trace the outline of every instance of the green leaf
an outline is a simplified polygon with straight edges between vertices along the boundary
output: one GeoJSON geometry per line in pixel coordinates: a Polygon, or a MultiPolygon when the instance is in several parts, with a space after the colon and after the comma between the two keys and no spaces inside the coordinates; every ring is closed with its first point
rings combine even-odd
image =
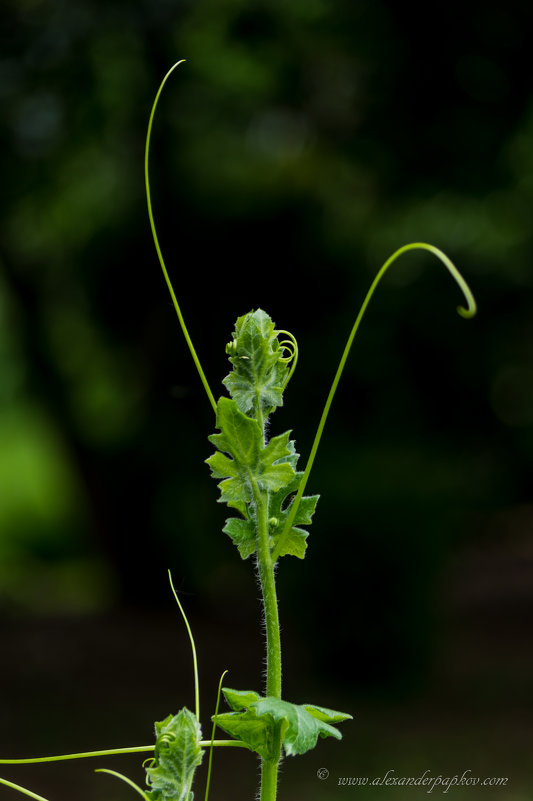
{"type": "Polygon", "coordinates": [[[222,433],[209,436],[209,440],[218,448],[218,452],[206,460],[211,469],[213,477],[223,479],[219,485],[221,493],[220,500],[242,510],[242,504],[248,504],[253,500],[254,486],[261,491],[276,491],[287,485],[294,476],[294,470],[288,462],[277,462],[290,454],[289,441],[290,431],[275,437],[265,446],[261,429],[257,421],[242,413],[234,400],[221,397],[217,405],[217,427],[222,433]]]}
{"type": "Polygon", "coordinates": [[[234,712],[240,712],[243,708],[247,708],[262,698],[256,691],[240,691],[227,688],[222,688],[226,700],[228,704],[234,712]]]}
{"type": "Polygon", "coordinates": [[[254,704],[258,716],[266,715],[276,721],[287,722],[282,742],[287,755],[303,754],[315,747],[319,736],[323,738],[332,736],[340,740],[342,735],[331,723],[337,723],[352,717],[347,714],[308,704],[300,705],[292,704],[277,698],[267,697],[254,704]]]}
{"type": "Polygon", "coordinates": [[[256,549],[256,536],[255,519],[229,518],[222,530],[229,535],[238,549],[242,559],[244,560],[255,553],[256,549]]]}
{"type": "Polygon", "coordinates": [[[164,721],[155,723],[156,739],[154,765],[146,769],[147,783],[153,789],[146,794],[152,801],[193,801],[193,794],[191,788],[196,768],[201,764],[203,752],[200,746],[201,730],[196,716],[185,707],[176,716],[169,715],[164,721]]]}
{"type": "Polygon", "coordinates": [[[285,354],[280,346],[272,319],[263,311],[259,309],[238,318],[233,335],[234,339],[227,349],[231,353],[230,360],[233,365],[233,371],[222,381],[242,412],[255,418],[259,416],[264,417],[283,404],[282,393],[288,377],[289,369],[286,361],[280,361],[285,354]]]}
{"type": "MultiPolygon", "coordinates": [[[[312,518],[320,495],[302,496],[302,498],[290,531],[279,554],[280,557],[286,555],[293,555],[301,559],[305,558],[306,542],[309,532],[297,526],[302,525],[308,525],[312,523],[312,518]]],[[[274,548],[283,530],[297,491],[304,473],[298,471],[290,483],[271,496],[269,511],[271,523],[270,534],[271,543],[274,548]]]]}
{"type": "Polygon", "coordinates": [[[310,704],[297,705],[270,696],[263,698],[253,691],[238,691],[222,688],[226,699],[233,711],[216,716],[215,721],[223,730],[245,743],[265,759],[271,758],[271,751],[276,729],[280,731],[282,742],[286,755],[302,754],[315,747],[319,736],[324,737],[332,736],[340,740],[343,735],[332,725],[351,718],[351,715],[310,704]]]}
{"type": "MultiPolygon", "coordinates": [[[[270,528],[269,534],[271,549],[275,546],[279,537],[284,529],[286,520],[289,514],[292,503],[304,472],[297,472],[288,484],[276,492],[271,494],[269,504],[270,528]]],[[[308,531],[297,526],[311,524],[312,519],[319,496],[303,496],[290,532],[279,555],[293,555],[301,559],[305,557],[307,543],[308,531]]],[[[252,505],[249,511],[245,513],[244,518],[229,518],[222,530],[229,535],[238,549],[243,560],[254,554],[256,549],[256,519],[254,510],[252,505]]],[[[290,439],[287,445],[288,452],[278,459],[275,464],[288,464],[295,470],[299,455],[295,450],[294,442],[290,439]]]]}

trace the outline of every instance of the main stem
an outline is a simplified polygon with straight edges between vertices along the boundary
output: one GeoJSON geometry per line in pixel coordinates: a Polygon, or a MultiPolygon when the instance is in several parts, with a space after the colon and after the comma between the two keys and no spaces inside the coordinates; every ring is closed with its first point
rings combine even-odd
{"type": "MultiPolygon", "coordinates": [[[[269,500],[268,493],[259,491],[256,485],[254,492],[256,505],[257,533],[257,564],[262,593],[265,618],[267,653],[267,674],[266,695],[281,699],[281,652],[280,631],[274,569],[269,543],[269,500]]],[[[275,741],[272,745],[272,759],[261,758],[261,788],[260,801],[275,801],[277,794],[277,779],[279,763],[281,758],[281,738],[277,729],[275,741]]]]}

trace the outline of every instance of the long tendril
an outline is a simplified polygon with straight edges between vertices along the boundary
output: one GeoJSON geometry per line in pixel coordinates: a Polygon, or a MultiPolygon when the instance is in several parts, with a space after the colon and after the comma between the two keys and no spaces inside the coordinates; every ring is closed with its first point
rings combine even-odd
{"type": "MultiPolygon", "coordinates": [[[[15,759],[0,759],[0,764],[20,765],[72,760],[77,759],[148,752],[153,752],[155,748],[154,744],[144,746],[120,748],[114,749],[92,751],[42,757],[15,759]]],[[[212,747],[241,747],[250,749],[248,745],[240,741],[234,740],[202,740],[199,744],[202,748],[212,747]]]]}
{"type": "Polygon", "coordinates": [[[467,303],[467,309],[463,306],[457,306],[457,313],[465,319],[472,318],[476,313],[477,309],[475,300],[469,287],[451,260],[440,250],[434,246],[426,243],[417,242],[408,244],[396,250],[382,266],[371,285],[360,309],[347,342],[329,392],[315,436],[306,467],[295,498],[293,502],[283,530],[272,553],[273,562],[277,560],[284,545],[291,529],[307,484],[333,400],[355,337],[368,305],[378,285],[390,266],[404,253],[414,250],[424,250],[428,251],[437,257],[449,271],[461,290],[467,303]]]}
{"type": "Polygon", "coordinates": [[[158,239],[153,215],[149,175],[149,155],[152,127],[157,104],[165,83],[171,74],[184,60],[183,59],[174,64],[162,80],[153,104],[148,125],[145,148],[144,172],[148,213],[154,243],[164,278],[170,294],[181,328],[202,383],[212,407],[216,414],[216,402],[205,375],[188,331],[175,293],[167,270],[158,239]]]}
{"type": "Polygon", "coordinates": [[[62,761],[85,758],[125,754],[136,753],[149,752],[154,750],[155,746],[153,745],[93,751],[43,757],[16,759],[0,759],[0,764],[29,764],[62,761]]]}

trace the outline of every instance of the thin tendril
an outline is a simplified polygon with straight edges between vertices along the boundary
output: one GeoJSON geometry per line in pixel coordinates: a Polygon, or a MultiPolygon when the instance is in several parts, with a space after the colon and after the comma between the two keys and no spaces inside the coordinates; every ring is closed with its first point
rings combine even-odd
{"type": "MultiPolygon", "coordinates": [[[[0,759],[0,764],[11,764],[15,765],[43,763],[95,757],[107,756],[136,753],[153,752],[155,748],[154,744],[145,746],[95,751],[43,757],[16,759],[0,759]]],[[[243,742],[232,740],[206,740],[199,743],[202,748],[210,747],[212,743],[214,747],[248,747],[243,742]]]]}
{"type": "Polygon", "coordinates": [[[154,750],[154,745],[145,746],[94,751],[44,757],[17,759],[0,759],[0,764],[29,764],[49,762],[62,761],[76,759],[113,755],[147,752],[154,750]]]}
{"type": "Polygon", "coordinates": [[[122,774],[116,771],[108,769],[96,769],[95,772],[98,773],[106,773],[116,777],[120,779],[131,786],[145,801],[149,801],[147,794],[134,782],[130,779],[122,774]]]}
{"type": "Polygon", "coordinates": [[[210,744],[210,747],[206,785],[205,797],[204,801],[208,801],[208,797],[209,793],[211,776],[212,766],[213,749],[216,725],[216,718],[218,714],[221,693],[222,683],[225,676],[228,672],[226,669],[222,674],[219,681],[217,697],[215,709],[215,715],[213,720],[212,733],[210,744]]]}
{"type": "Polygon", "coordinates": [[[403,253],[413,250],[426,250],[433,254],[443,263],[457,283],[463,294],[468,307],[458,306],[456,311],[464,318],[472,318],[476,313],[477,309],[475,300],[469,287],[455,266],[447,256],[437,248],[429,244],[423,243],[411,243],[400,248],[392,254],[380,269],[370,287],[361,307],[347,342],[323,410],[305,470],[298,491],[290,509],[284,528],[272,553],[273,563],[277,560],[289,534],[296,516],[314,461],[333,399],[335,394],[356,334],[367,307],[380,281],[388,269],[403,253]]]}
{"type": "Polygon", "coordinates": [[[199,691],[199,686],[198,671],[197,658],[195,644],[191,629],[183,608],[180,602],[176,591],[174,587],[170,570],[168,570],[169,581],[175,599],[177,603],[185,623],[187,629],[191,644],[193,660],[195,691],[195,712],[198,722],[200,718],[199,691]]]}
{"type": "Polygon", "coordinates": [[[202,368],[189,334],[164,261],[157,234],[153,215],[151,197],[149,175],[149,151],[153,121],[158,101],[166,81],[179,64],[183,63],[184,58],[173,65],[162,80],[153,104],[148,125],[145,148],[144,172],[148,213],[153,240],[164,277],[184,336],[206,393],[213,409],[216,414],[216,402],[202,368]]]}
{"type": "Polygon", "coordinates": [[[11,782],[7,780],[0,778],[0,783],[4,785],[20,792],[28,796],[36,801],[49,801],[43,797],[17,784],[11,782]]]}

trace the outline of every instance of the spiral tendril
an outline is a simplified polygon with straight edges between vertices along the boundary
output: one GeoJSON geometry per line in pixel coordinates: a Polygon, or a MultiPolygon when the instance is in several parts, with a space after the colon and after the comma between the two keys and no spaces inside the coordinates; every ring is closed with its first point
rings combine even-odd
{"type": "Polygon", "coordinates": [[[280,348],[287,354],[280,357],[280,362],[287,364],[291,364],[291,368],[283,384],[283,388],[284,390],[291,379],[297,364],[299,351],[296,339],[292,333],[285,330],[281,329],[274,332],[277,336],[281,334],[289,338],[285,339],[279,341],[280,348]]]}

